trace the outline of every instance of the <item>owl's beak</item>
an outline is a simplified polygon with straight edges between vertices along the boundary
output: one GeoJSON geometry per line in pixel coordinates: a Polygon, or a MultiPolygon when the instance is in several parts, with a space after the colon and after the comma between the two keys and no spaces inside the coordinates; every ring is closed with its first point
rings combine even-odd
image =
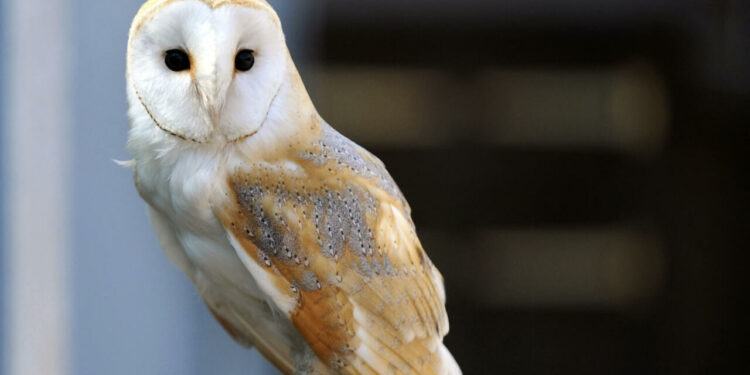
{"type": "Polygon", "coordinates": [[[215,130],[219,128],[228,89],[227,79],[224,77],[228,74],[222,70],[224,67],[209,59],[207,63],[201,64],[196,64],[196,71],[193,80],[201,102],[209,121],[215,130]]]}
{"type": "Polygon", "coordinates": [[[219,127],[221,114],[223,105],[223,101],[213,100],[209,102],[207,107],[209,116],[210,116],[211,122],[215,130],[219,127]]]}
{"type": "Polygon", "coordinates": [[[218,128],[225,100],[225,90],[221,90],[221,85],[217,84],[216,79],[212,77],[204,80],[197,79],[196,86],[200,99],[205,110],[214,129],[218,128]]]}

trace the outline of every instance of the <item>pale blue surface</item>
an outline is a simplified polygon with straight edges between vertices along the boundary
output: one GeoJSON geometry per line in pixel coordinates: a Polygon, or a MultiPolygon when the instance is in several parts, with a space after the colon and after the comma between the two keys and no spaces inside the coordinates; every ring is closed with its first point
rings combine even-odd
{"type": "MultiPolygon", "coordinates": [[[[3,321],[5,314],[5,283],[4,278],[7,273],[5,266],[5,233],[5,207],[4,203],[5,191],[5,165],[4,154],[2,150],[4,147],[4,121],[6,113],[4,110],[5,102],[5,78],[6,74],[5,57],[5,48],[6,44],[5,37],[5,27],[0,24],[0,373],[5,367],[5,333],[5,325],[3,321]]],[[[4,12],[5,2],[0,2],[0,21],[4,26],[4,12]]]]}
{"type": "MultiPolygon", "coordinates": [[[[142,0],[107,1],[72,0],[72,35],[74,44],[72,85],[73,127],[73,245],[72,271],[73,279],[72,375],[221,374],[277,374],[256,352],[239,347],[231,340],[209,314],[192,286],[177,268],[170,264],[159,247],[146,218],[145,206],[135,191],[130,170],[117,166],[111,159],[126,160],[130,158],[124,148],[127,132],[125,81],[125,55],[129,24],[142,0]]],[[[300,31],[290,23],[304,17],[303,6],[294,6],[294,14],[285,13],[294,2],[276,2],[291,42],[300,31]]]]}
{"type": "Polygon", "coordinates": [[[126,44],[130,20],[142,2],[135,0],[112,2],[81,0],[72,0],[73,71],[71,82],[73,113],[73,152],[72,273],[73,279],[72,374],[90,375],[107,374],[190,374],[195,366],[193,362],[196,341],[194,324],[200,305],[188,282],[167,260],[159,248],[146,219],[144,205],[133,188],[131,172],[114,164],[113,159],[130,159],[124,149],[127,132],[125,84],[124,79],[126,44]]]}

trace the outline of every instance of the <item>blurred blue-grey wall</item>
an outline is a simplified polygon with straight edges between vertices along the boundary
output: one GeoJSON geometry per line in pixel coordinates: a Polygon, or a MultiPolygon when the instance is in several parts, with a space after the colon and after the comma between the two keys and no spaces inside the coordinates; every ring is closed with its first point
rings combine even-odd
{"type": "MultiPolygon", "coordinates": [[[[4,180],[5,172],[4,168],[5,162],[4,157],[4,153],[0,148],[0,275],[7,275],[4,262],[5,257],[4,240],[6,238],[4,233],[5,227],[5,204],[4,206],[5,188],[4,180]]],[[[4,61],[6,41],[5,38],[5,28],[0,26],[0,119],[5,118],[4,106],[5,102],[5,76],[6,74],[4,61]]],[[[5,368],[5,347],[4,349],[5,325],[3,322],[3,318],[5,310],[5,286],[2,280],[2,276],[0,276],[0,369],[5,368]]],[[[4,14],[5,2],[0,2],[0,20],[4,20],[4,14]]],[[[3,133],[5,124],[0,124],[0,145],[4,144],[3,133]]]]}
{"type": "Polygon", "coordinates": [[[129,18],[137,11],[140,1],[105,2],[74,0],[71,15],[73,54],[71,89],[73,96],[73,138],[72,257],[73,320],[72,325],[72,374],[145,374],[190,373],[195,366],[193,362],[195,337],[193,323],[199,313],[199,302],[177,270],[171,267],[160,252],[144,215],[143,205],[132,187],[131,173],[115,166],[111,159],[128,160],[123,144],[127,136],[126,99],[124,92],[125,51],[128,33],[129,18]]]}

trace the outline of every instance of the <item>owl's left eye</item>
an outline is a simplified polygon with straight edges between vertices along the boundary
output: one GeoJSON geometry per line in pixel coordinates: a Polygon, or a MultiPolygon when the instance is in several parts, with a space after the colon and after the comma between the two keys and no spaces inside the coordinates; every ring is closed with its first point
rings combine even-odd
{"type": "Polygon", "coordinates": [[[174,72],[178,72],[190,69],[190,59],[186,52],[177,49],[173,49],[166,52],[165,57],[165,63],[168,68],[174,72]]]}
{"type": "Polygon", "coordinates": [[[254,51],[245,49],[238,52],[235,59],[235,68],[240,71],[244,72],[248,71],[253,67],[254,63],[254,51]]]}

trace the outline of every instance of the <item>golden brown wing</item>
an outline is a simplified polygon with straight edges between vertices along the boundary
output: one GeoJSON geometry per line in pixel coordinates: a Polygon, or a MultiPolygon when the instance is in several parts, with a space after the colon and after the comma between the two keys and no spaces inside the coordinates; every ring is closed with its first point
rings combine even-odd
{"type": "Polygon", "coordinates": [[[405,201],[380,162],[363,149],[326,127],[324,136],[307,149],[288,153],[277,160],[244,166],[229,177],[229,203],[217,212],[240,256],[245,258],[256,278],[264,279],[261,286],[282,311],[286,312],[303,338],[326,365],[343,373],[354,374],[388,373],[407,374],[455,373],[458,369],[441,342],[448,329],[441,276],[424,252],[414,230],[405,201]]]}

